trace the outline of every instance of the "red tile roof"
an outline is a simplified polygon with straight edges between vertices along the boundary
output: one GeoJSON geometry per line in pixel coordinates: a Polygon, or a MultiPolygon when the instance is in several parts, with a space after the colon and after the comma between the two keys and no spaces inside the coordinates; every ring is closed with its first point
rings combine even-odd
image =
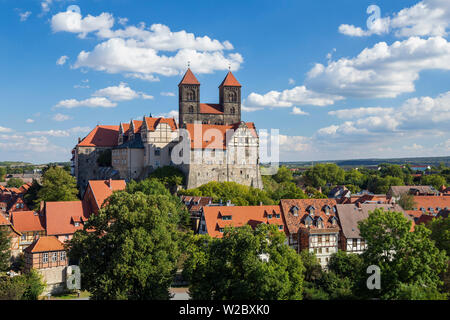
{"type": "Polygon", "coordinates": [[[221,84],[220,87],[223,86],[234,86],[241,87],[241,85],[234,76],[231,72],[230,70],[221,84]]]}
{"type": "Polygon", "coordinates": [[[0,226],[9,225],[11,225],[10,221],[9,221],[3,216],[4,215],[0,213],[0,226]]]}
{"type": "Polygon", "coordinates": [[[54,251],[65,251],[64,246],[56,237],[52,236],[43,236],[41,237],[40,237],[24,250],[25,251],[31,253],[45,252],[54,251]]]}
{"type": "Polygon", "coordinates": [[[181,81],[179,84],[179,85],[184,84],[189,84],[200,85],[200,84],[195,76],[192,72],[190,68],[188,68],[187,72],[186,72],[181,81]]]}
{"type": "Polygon", "coordinates": [[[450,208],[450,196],[414,196],[415,206],[414,206],[416,210],[406,210],[407,214],[414,217],[420,217],[423,213],[430,214],[437,214],[441,210],[446,208],[450,208]],[[420,209],[422,208],[426,209],[423,211],[420,209]],[[434,210],[430,210],[431,207],[434,210]]]}
{"type": "Polygon", "coordinates": [[[17,211],[12,213],[11,214],[11,221],[15,229],[21,233],[25,232],[38,231],[45,231],[45,220],[44,215],[33,211],[17,211]]]}
{"type": "Polygon", "coordinates": [[[86,220],[89,218],[89,212],[88,205],[81,201],[64,201],[60,202],[45,202],[45,213],[46,219],[47,235],[64,235],[73,234],[75,231],[83,229],[83,223],[76,227],[73,222],[73,217],[78,217],[82,218],[86,220]]]}
{"type": "Polygon", "coordinates": [[[143,121],[139,120],[133,120],[131,121],[133,124],[134,132],[133,132],[134,134],[139,133],[143,123],[143,121]]]}
{"type": "Polygon", "coordinates": [[[112,195],[113,191],[123,190],[126,188],[126,184],[125,180],[89,180],[88,185],[96,201],[97,209],[100,209],[104,202],[108,197],[112,195]]]}
{"type": "Polygon", "coordinates": [[[77,146],[90,147],[112,147],[117,146],[118,141],[119,129],[119,125],[97,125],[77,146]]]}
{"type": "Polygon", "coordinates": [[[156,128],[160,123],[164,123],[168,124],[171,128],[172,132],[173,131],[177,130],[177,125],[174,118],[165,118],[161,117],[157,118],[153,117],[145,117],[144,119],[146,124],[147,130],[152,131],[154,131],[156,128]]]}
{"type": "MultiPolygon", "coordinates": [[[[286,226],[290,234],[297,234],[300,228],[306,228],[305,219],[309,214],[308,210],[312,207],[314,207],[314,212],[313,219],[321,218],[324,224],[324,228],[336,228],[336,226],[332,224],[332,217],[338,217],[333,209],[337,204],[335,199],[282,199],[280,202],[286,226]],[[298,214],[296,217],[292,211],[294,207],[298,207],[298,214]],[[329,214],[327,215],[324,210],[327,205],[329,208],[329,214]]],[[[317,227],[314,224],[310,227],[313,229],[317,227]]]]}
{"type": "Polygon", "coordinates": [[[219,230],[228,226],[240,227],[248,224],[254,228],[260,223],[273,224],[284,227],[284,223],[282,218],[280,206],[275,205],[271,206],[207,206],[203,207],[203,212],[206,224],[208,234],[213,237],[220,238],[224,235],[219,230]],[[231,220],[223,220],[222,216],[231,216],[231,220]],[[279,214],[279,219],[274,215],[279,214]],[[267,217],[271,214],[272,218],[267,217]]]}
{"type": "MultiPolygon", "coordinates": [[[[236,131],[239,127],[240,123],[235,124],[231,125],[220,125],[204,124],[200,124],[186,123],[186,129],[189,133],[191,141],[191,149],[226,149],[226,135],[228,130],[236,131]],[[217,140],[215,134],[219,135],[217,140]]],[[[253,136],[257,137],[256,130],[253,123],[244,123],[250,131],[253,136]]]]}
{"type": "Polygon", "coordinates": [[[130,126],[130,123],[121,123],[120,126],[122,126],[122,132],[125,133],[129,130],[130,126]]]}
{"type": "Polygon", "coordinates": [[[200,106],[200,113],[205,114],[224,114],[222,105],[218,104],[213,104],[201,103],[200,106]]]}

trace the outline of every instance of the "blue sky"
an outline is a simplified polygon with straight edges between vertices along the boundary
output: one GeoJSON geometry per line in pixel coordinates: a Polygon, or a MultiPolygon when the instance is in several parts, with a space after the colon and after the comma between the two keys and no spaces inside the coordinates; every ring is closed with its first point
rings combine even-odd
{"type": "Polygon", "coordinates": [[[17,160],[34,162],[67,161],[78,137],[84,137],[96,124],[116,124],[149,115],[175,116],[178,109],[177,86],[189,60],[193,71],[201,83],[201,102],[218,102],[218,86],[230,67],[243,86],[243,120],[255,122],[258,129],[279,129],[281,161],[304,161],[377,157],[450,156],[450,0],[382,1],[221,1],[39,0],[0,0],[1,76],[0,161],[17,160]],[[369,5],[378,5],[380,16],[375,9],[367,13],[369,5]]]}

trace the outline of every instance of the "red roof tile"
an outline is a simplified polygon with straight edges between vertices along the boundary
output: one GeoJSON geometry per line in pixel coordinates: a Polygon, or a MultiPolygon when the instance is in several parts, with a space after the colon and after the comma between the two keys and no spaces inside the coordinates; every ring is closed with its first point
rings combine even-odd
{"type": "Polygon", "coordinates": [[[24,250],[25,251],[31,253],[45,252],[54,251],[64,251],[64,246],[56,237],[52,236],[43,236],[41,237],[40,237],[24,250]]]}
{"type": "Polygon", "coordinates": [[[423,213],[430,214],[437,214],[441,209],[450,208],[450,196],[414,196],[415,206],[416,210],[408,210],[406,211],[408,215],[416,217],[420,217],[423,213]],[[425,208],[423,212],[421,208],[425,208]],[[433,209],[434,210],[430,210],[430,208],[433,209]]]}
{"type": "Polygon", "coordinates": [[[218,104],[213,104],[201,103],[200,106],[200,113],[205,114],[223,114],[223,109],[222,105],[218,104]]]}
{"type": "Polygon", "coordinates": [[[3,216],[4,215],[0,213],[0,226],[9,225],[11,225],[10,221],[9,221],[3,216]]]}
{"type": "Polygon", "coordinates": [[[174,131],[178,128],[176,123],[174,119],[172,118],[165,118],[161,117],[157,118],[153,117],[145,117],[144,119],[146,124],[147,130],[152,131],[154,131],[156,128],[160,123],[164,123],[168,124],[171,128],[172,131],[174,131]]]}
{"type": "Polygon", "coordinates": [[[96,201],[97,209],[100,209],[104,202],[108,197],[112,195],[113,191],[123,190],[126,188],[126,184],[125,180],[89,180],[88,187],[92,192],[96,201]]]}
{"type": "Polygon", "coordinates": [[[11,221],[15,229],[21,233],[25,232],[38,231],[45,231],[45,220],[44,215],[38,213],[33,211],[16,211],[11,214],[11,221]]]}
{"type": "Polygon", "coordinates": [[[130,121],[132,122],[134,130],[133,134],[139,133],[143,123],[143,121],[139,120],[134,120],[130,121]]]}
{"type": "Polygon", "coordinates": [[[119,129],[119,125],[97,125],[77,146],[90,147],[110,147],[117,146],[118,141],[119,129]]]}
{"type": "Polygon", "coordinates": [[[231,72],[230,70],[221,84],[220,87],[223,86],[234,86],[241,87],[241,85],[234,76],[231,72]]]}
{"type": "Polygon", "coordinates": [[[207,206],[203,207],[203,212],[206,224],[208,234],[213,237],[220,238],[223,236],[219,229],[228,226],[240,227],[248,224],[254,228],[261,223],[275,224],[281,226],[285,229],[280,207],[276,205],[270,206],[207,206]],[[231,220],[223,220],[222,216],[231,216],[231,220]],[[274,215],[279,214],[279,219],[274,215]],[[271,214],[272,218],[267,217],[271,214]]]}
{"type": "Polygon", "coordinates": [[[200,85],[200,84],[195,76],[192,72],[190,68],[189,67],[182,79],[179,85],[184,84],[189,84],[200,85]]]}
{"type": "Polygon", "coordinates": [[[60,202],[45,202],[45,213],[46,219],[47,235],[62,235],[73,234],[75,231],[83,229],[83,223],[76,227],[73,222],[73,217],[80,217],[84,219],[89,219],[89,214],[88,205],[80,201],[64,201],[60,202]]]}
{"type": "MultiPolygon", "coordinates": [[[[286,226],[290,234],[294,234],[298,233],[299,229],[306,227],[304,219],[309,215],[309,209],[314,206],[314,219],[321,218],[323,221],[325,228],[337,228],[333,226],[330,219],[337,216],[333,208],[337,204],[335,199],[282,199],[280,202],[286,226]],[[292,211],[294,207],[298,207],[298,214],[296,217],[292,211]],[[329,208],[329,214],[327,215],[324,210],[327,205],[329,208]]],[[[310,228],[316,228],[314,224],[310,228]]]]}

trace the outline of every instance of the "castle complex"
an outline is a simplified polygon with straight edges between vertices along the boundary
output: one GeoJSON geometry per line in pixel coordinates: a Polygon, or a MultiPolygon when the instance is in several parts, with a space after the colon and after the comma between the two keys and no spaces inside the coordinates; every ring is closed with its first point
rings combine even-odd
{"type": "Polygon", "coordinates": [[[189,68],[178,86],[179,90],[179,118],[177,123],[174,118],[150,117],[145,116],[140,120],[135,120],[115,126],[97,125],[84,139],[80,139],[73,151],[72,172],[76,177],[79,186],[83,194],[88,180],[115,178],[113,179],[137,180],[146,178],[156,168],[167,166],[175,166],[181,169],[186,177],[186,189],[194,188],[211,181],[225,182],[230,181],[262,189],[262,182],[259,167],[259,139],[254,123],[241,121],[241,86],[232,73],[228,73],[219,87],[219,104],[200,103],[200,84],[189,68]],[[108,159],[111,155],[111,164],[105,164],[103,159],[108,159]]]}

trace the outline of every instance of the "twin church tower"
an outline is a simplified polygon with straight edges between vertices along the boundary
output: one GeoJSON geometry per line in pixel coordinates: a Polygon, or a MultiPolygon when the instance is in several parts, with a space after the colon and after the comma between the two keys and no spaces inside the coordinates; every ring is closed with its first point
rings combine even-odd
{"type": "Polygon", "coordinates": [[[222,82],[219,87],[219,104],[204,103],[200,103],[200,83],[190,69],[188,69],[178,86],[179,88],[179,124],[180,128],[184,128],[187,123],[196,123],[218,125],[229,125],[241,122],[241,85],[230,71],[222,82]]]}

